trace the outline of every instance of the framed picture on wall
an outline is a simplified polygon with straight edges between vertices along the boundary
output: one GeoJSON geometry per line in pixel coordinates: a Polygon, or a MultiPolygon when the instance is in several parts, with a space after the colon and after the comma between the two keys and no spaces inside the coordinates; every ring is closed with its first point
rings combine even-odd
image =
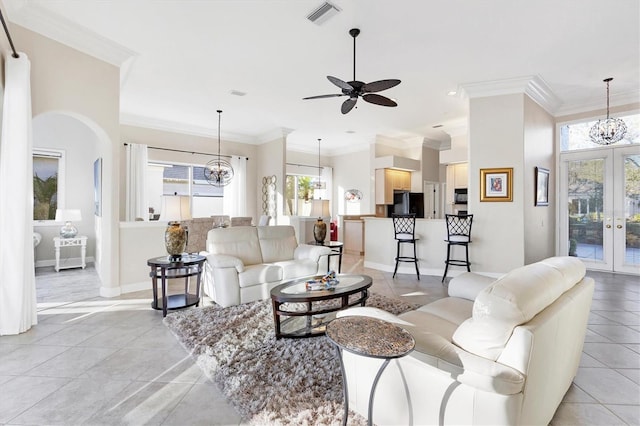
{"type": "Polygon", "coordinates": [[[535,167],[535,206],[549,206],[549,201],[548,199],[549,195],[549,170],[544,168],[539,167],[535,167]]]}
{"type": "Polygon", "coordinates": [[[513,199],[513,168],[488,168],[486,169],[480,169],[480,175],[481,193],[480,202],[511,202],[513,199]]]}

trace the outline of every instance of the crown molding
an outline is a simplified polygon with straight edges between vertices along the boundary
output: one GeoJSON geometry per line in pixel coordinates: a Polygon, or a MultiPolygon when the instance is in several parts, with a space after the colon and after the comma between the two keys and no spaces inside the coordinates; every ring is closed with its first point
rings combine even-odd
{"type": "Polygon", "coordinates": [[[282,127],[278,128],[275,128],[258,136],[256,139],[256,144],[262,144],[274,141],[280,139],[286,139],[288,135],[294,131],[293,129],[282,127]]]}
{"type": "MultiPolygon", "coordinates": [[[[154,118],[125,113],[120,113],[120,124],[169,132],[204,137],[217,138],[217,128],[212,128],[187,124],[154,118]]],[[[248,135],[221,131],[220,138],[226,141],[256,145],[260,143],[253,137],[248,135]]]]}
{"type": "Polygon", "coordinates": [[[460,84],[459,89],[463,96],[470,99],[474,98],[523,93],[527,95],[551,115],[555,115],[561,104],[560,100],[553,92],[544,80],[538,76],[527,76],[498,80],[460,84]]]}
{"type": "Polygon", "coordinates": [[[6,2],[6,7],[9,20],[14,23],[82,52],[118,67],[129,59],[138,55],[135,51],[129,49],[111,40],[101,36],[87,28],[79,25],[33,2],[6,2]]]}
{"type": "MultiPolygon", "coordinates": [[[[555,116],[558,117],[569,115],[601,110],[606,110],[606,100],[601,96],[599,97],[590,99],[577,105],[562,105],[556,112],[555,116]]],[[[640,104],[640,90],[636,90],[630,92],[614,94],[610,94],[610,108],[629,105],[640,104]]]]}

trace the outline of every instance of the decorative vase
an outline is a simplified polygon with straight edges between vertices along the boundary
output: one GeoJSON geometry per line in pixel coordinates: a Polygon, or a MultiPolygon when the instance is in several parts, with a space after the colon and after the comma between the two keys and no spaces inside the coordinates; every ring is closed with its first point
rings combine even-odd
{"type": "Polygon", "coordinates": [[[317,244],[323,244],[326,237],[327,228],[326,223],[323,222],[322,218],[318,218],[317,222],[314,225],[313,232],[314,234],[314,238],[317,244]]]}
{"type": "Polygon", "coordinates": [[[187,233],[185,229],[181,226],[179,222],[170,222],[165,232],[165,241],[166,249],[169,255],[173,258],[179,258],[184,252],[186,248],[187,240],[187,233]]]}

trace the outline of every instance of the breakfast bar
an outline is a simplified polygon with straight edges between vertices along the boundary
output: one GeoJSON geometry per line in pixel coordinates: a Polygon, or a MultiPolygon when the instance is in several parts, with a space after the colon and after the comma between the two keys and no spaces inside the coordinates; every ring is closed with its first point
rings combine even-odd
{"type": "MultiPolygon", "coordinates": [[[[444,270],[444,262],[446,258],[446,245],[444,241],[447,237],[446,223],[444,219],[416,219],[415,228],[416,235],[419,239],[416,243],[417,256],[419,260],[419,270],[422,275],[430,275],[441,276],[444,270]]],[[[365,240],[364,263],[365,267],[389,272],[393,272],[395,266],[396,248],[394,237],[393,223],[391,218],[365,217],[365,240]]],[[[415,275],[415,269],[412,264],[402,265],[398,269],[398,273],[415,275]]],[[[462,268],[453,268],[448,276],[454,276],[466,270],[462,268]]]]}

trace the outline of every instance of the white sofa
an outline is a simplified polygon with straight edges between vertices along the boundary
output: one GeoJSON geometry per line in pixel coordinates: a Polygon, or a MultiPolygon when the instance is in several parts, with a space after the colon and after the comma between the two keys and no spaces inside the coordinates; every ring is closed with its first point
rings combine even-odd
{"type": "Polygon", "coordinates": [[[206,252],[207,261],[205,266],[204,291],[210,298],[223,307],[269,298],[271,289],[282,282],[296,278],[327,273],[328,254],[332,251],[327,247],[297,243],[293,226],[238,226],[240,227],[220,228],[210,230],[207,235],[206,252]]]}
{"type": "MultiPolygon", "coordinates": [[[[513,270],[497,280],[468,272],[451,280],[447,297],[397,316],[374,308],[358,307],[339,312],[337,316],[360,315],[373,316],[393,322],[409,331],[416,341],[415,350],[407,356],[391,362],[380,378],[374,400],[373,422],[378,425],[394,424],[431,425],[548,425],[576,374],[581,356],[594,287],[593,279],[586,277],[584,264],[575,257],[554,257],[513,270]]],[[[344,358],[351,408],[366,417],[370,388],[382,360],[359,356],[345,351],[344,358]]]]}

